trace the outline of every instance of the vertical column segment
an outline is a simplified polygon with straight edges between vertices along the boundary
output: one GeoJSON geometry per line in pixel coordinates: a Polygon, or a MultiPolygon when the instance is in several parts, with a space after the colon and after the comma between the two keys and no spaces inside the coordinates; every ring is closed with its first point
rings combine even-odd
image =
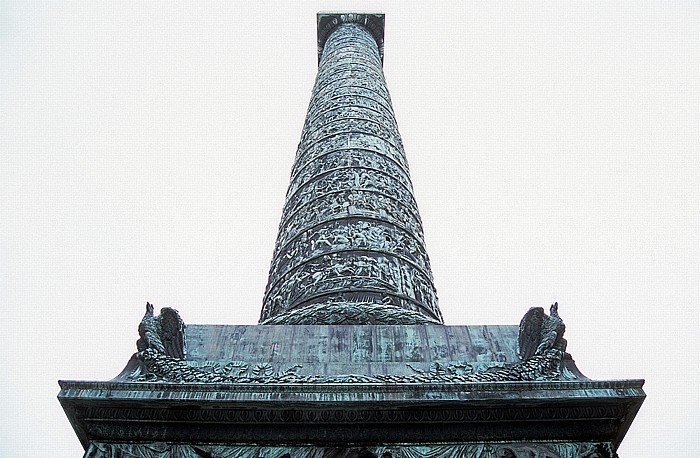
{"type": "Polygon", "coordinates": [[[383,15],[347,14],[319,14],[319,69],[291,176],[260,320],[262,324],[409,324],[442,322],[428,257],[425,249],[421,220],[414,198],[407,163],[382,69],[383,15]]]}

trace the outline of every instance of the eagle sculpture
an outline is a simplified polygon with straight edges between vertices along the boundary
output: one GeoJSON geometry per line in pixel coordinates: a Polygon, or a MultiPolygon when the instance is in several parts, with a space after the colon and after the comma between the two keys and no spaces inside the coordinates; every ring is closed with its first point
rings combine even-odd
{"type": "Polygon", "coordinates": [[[146,307],[146,312],[138,328],[140,338],[137,342],[137,348],[140,353],[150,348],[161,354],[175,358],[184,359],[185,355],[185,325],[177,311],[171,308],[167,307],[162,308],[159,316],[154,316],[154,306],[147,302],[146,307]]]}
{"type": "Polygon", "coordinates": [[[519,355],[522,360],[526,360],[536,355],[541,355],[552,349],[559,350],[563,352],[566,348],[566,341],[563,337],[565,330],[565,326],[563,321],[558,314],[558,304],[556,301],[550,308],[550,315],[546,315],[542,307],[536,307],[530,308],[521,321],[520,326],[518,343],[519,347],[519,355]]]}

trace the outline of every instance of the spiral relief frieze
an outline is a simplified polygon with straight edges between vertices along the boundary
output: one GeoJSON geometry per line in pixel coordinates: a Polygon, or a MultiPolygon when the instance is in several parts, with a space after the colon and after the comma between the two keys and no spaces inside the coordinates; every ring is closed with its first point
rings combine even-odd
{"type": "Polygon", "coordinates": [[[324,316],[323,320],[347,323],[349,319],[398,322],[442,322],[427,254],[424,246],[422,225],[414,196],[403,147],[382,70],[381,44],[360,16],[348,16],[347,20],[325,25],[319,69],[296,156],[280,224],[261,316],[261,323],[313,323],[314,316],[324,316]],[[388,314],[377,313],[377,308],[386,307],[388,314]]]}
{"type": "Polygon", "coordinates": [[[293,196],[299,188],[307,184],[314,178],[333,170],[345,168],[360,168],[371,169],[379,171],[387,171],[410,192],[412,192],[412,184],[406,171],[393,159],[371,150],[355,149],[344,148],[328,152],[321,156],[322,160],[310,162],[293,177],[288,190],[287,197],[293,196]]]}
{"type": "Polygon", "coordinates": [[[407,208],[417,208],[411,190],[407,189],[401,181],[382,172],[366,168],[357,167],[335,170],[309,182],[288,199],[283,211],[283,222],[291,214],[314,199],[318,199],[321,196],[335,192],[350,191],[367,191],[380,193],[402,204],[404,203],[407,208]]]}
{"type": "Polygon", "coordinates": [[[292,171],[292,176],[296,175],[298,171],[306,166],[311,162],[319,160],[324,155],[332,151],[344,149],[359,149],[371,151],[387,157],[400,164],[405,171],[408,172],[408,168],[405,157],[398,145],[394,144],[389,140],[372,134],[356,132],[343,132],[330,135],[309,146],[302,154],[297,156],[292,171]]]}
{"type": "Polygon", "coordinates": [[[318,113],[316,117],[308,122],[305,126],[309,131],[313,131],[319,126],[323,126],[333,122],[341,123],[344,120],[350,120],[355,119],[372,121],[379,124],[391,126],[398,133],[398,129],[389,113],[383,112],[381,106],[376,109],[363,106],[340,106],[318,113]]]}
{"type": "Polygon", "coordinates": [[[382,291],[388,294],[401,296],[429,306],[437,302],[431,279],[413,265],[402,259],[380,253],[348,251],[350,252],[336,252],[313,259],[288,272],[272,283],[266,297],[274,304],[287,304],[285,310],[303,306],[304,302],[316,296],[335,291],[382,291]]]}
{"type": "Polygon", "coordinates": [[[342,219],[328,222],[304,232],[284,247],[284,256],[275,256],[271,268],[271,276],[278,277],[305,261],[331,252],[348,251],[365,251],[372,250],[377,252],[400,257],[413,264],[427,276],[432,278],[430,264],[423,244],[413,236],[411,232],[392,224],[385,224],[378,222],[371,222],[364,219],[348,220],[342,219]]]}

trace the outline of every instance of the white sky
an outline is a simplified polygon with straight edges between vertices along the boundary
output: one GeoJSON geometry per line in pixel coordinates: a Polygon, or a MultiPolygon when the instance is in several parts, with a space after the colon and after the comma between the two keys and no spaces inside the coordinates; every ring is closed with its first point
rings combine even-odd
{"type": "Polygon", "coordinates": [[[698,346],[700,281],[700,2],[553,3],[447,2],[287,2],[67,3],[57,2],[0,2],[0,343],[4,351],[0,356],[0,457],[77,457],[83,452],[56,399],[58,379],[107,380],[118,374],[135,350],[136,331],[147,301],[178,308],[187,323],[253,324],[257,321],[287,183],[316,72],[315,13],[320,10],[369,10],[386,12],[385,72],[408,157],[443,313],[448,324],[517,324],[529,307],[559,301],[571,352],[584,374],[596,379],[645,378],[648,397],[621,448],[620,457],[695,457],[699,448],[698,346]]]}

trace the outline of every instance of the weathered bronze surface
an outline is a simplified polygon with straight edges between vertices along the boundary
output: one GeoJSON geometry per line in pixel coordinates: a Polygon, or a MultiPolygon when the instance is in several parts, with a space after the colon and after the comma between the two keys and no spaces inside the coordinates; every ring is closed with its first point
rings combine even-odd
{"type": "Polygon", "coordinates": [[[149,303],[138,329],[137,351],[120,374],[112,381],[61,381],[59,399],[89,457],[228,458],[414,458],[421,457],[476,458],[612,458],[643,401],[643,380],[594,381],[583,376],[566,350],[565,327],[556,302],[547,315],[541,306],[529,309],[518,326],[445,326],[441,317],[405,157],[383,75],[384,17],[380,14],[323,14],[318,15],[319,71],[293,170],[258,326],[185,325],[177,311],[164,307],[157,316],[149,303]]]}
{"type": "Polygon", "coordinates": [[[406,159],[382,69],[384,18],[382,14],[320,14],[318,20],[319,69],[295,161],[271,267],[260,320],[261,324],[410,324],[443,323],[423,238],[422,225],[414,197],[406,159]]]}
{"type": "Polygon", "coordinates": [[[185,457],[196,456],[306,457],[319,456],[390,456],[503,457],[612,457],[643,400],[642,381],[592,381],[581,374],[564,348],[562,319],[532,308],[519,326],[369,325],[264,325],[250,326],[184,325],[175,311],[167,308],[156,318],[149,303],[139,330],[138,350],[121,373],[111,382],[61,382],[60,399],[90,457],[143,456],[185,457]],[[182,348],[162,342],[183,342],[182,348]]]}
{"type": "Polygon", "coordinates": [[[117,380],[132,381],[157,381],[181,383],[275,383],[280,384],[379,383],[454,383],[584,379],[565,350],[563,322],[556,312],[557,304],[552,306],[552,316],[546,316],[540,307],[532,309],[524,317],[515,340],[515,327],[502,326],[448,327],[441,325],[413,326],[400,325],[258,326],[194,327],[189,330],[190,351],[185,345],[185,326],[176,311],[165,307],[158,318],[153,316],[153,305],[147,303],[147,311],[139,327],[138,352],[117,380]],[[515,347],[519,347],[521,358],[515,356],[515,347]]]}
{"type": "Polygon", "coordinates": [[[416,446],[408,444],[362,447],[277,447],[257,446],[253,447],[210,445],[180,445],[163,443],[137,444],[92,443],[86,457],[97,458],[169,456],[184,458],[218,457],[223,458],[289,458],[294,457],[305,458],[485,458],[605,458],[613,456],[609,443],[552,443],[516,442],[493,444],[441,444],[416,446]]]}

